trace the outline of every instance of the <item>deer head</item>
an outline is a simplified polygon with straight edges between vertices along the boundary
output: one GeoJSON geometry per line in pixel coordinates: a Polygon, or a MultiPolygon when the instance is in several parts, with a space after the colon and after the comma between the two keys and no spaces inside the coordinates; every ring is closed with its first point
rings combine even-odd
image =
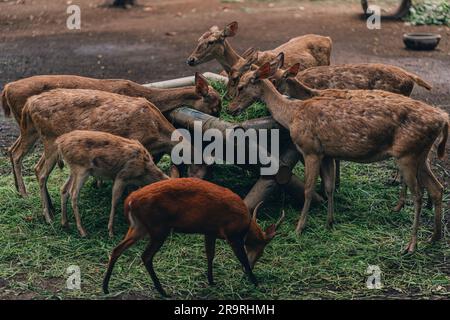
{"type": "Polygon", "coordinates": [[[243,74],[240,79],[239,83],[237,87],[236,94],[232,101],[229,103],[228,109],[231,114],[238,114],[250,106],[253,102],[257,101],[261,97],[263,93],[263,89],[261,85],[261,81],[270,77],[276,72],[276,69],[271,67],[271,63],[267,62],[256,70],[250,70],[243,74]]]}
{"type": "Polygon", "coordinates": [[[245,240],[245,248],[247,256],[251,269],[253,269],[256,263],[262,255],[265,248],[275,236],[278,228],[283,221],[286,215],[283,210],[280,218],[277,223],[273,224],[268,227],[263,231],[257,223],[257,212],[262,202],[260,202],[255,208],[253,212],[248,233],[245,240]]]}
{"type": "Polygon", "coordinates": [[[196,95],[189,103],[193,108],[200,111],[214,116],[218,116],[221,110],[222,106],[221,102],[221,98],[218,92],[208,85],[207,79],[200,73],[196,72],[195,75],[195,91],[196,95]]]}
{"type": "Polygon", "coordinates": [[[210,61],[217,57],[224,56],[225,47],[224,42],[227,37],[231,37],[235,35],[238,29],[238,22],[232,22],[226,26],[222,31],[216,26],[211,27],[210,30],[205,33],[198,39],[198,43],[196,48],[188,58],[186,62],[189,66],[193,66],[210,61]]]}

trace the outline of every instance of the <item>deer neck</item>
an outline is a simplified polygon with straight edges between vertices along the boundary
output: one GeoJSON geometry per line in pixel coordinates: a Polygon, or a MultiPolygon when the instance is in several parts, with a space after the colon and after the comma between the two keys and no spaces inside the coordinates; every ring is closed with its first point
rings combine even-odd
{"type": "Polygon", "coordinates": [[[195,92],[195,88],[193,86],[189,87],[172,88],[166,89],[152,88],[142,87],[142,96],[156,105],[159,110],[163,113],[170,111],[178,107],[182,104],[187,104],[196,98],[198,98],[195,92]]]}
{"type": "Polygon", "coordinates": [[[262,99],[267,106],[273,118],[285,128],[289,129],[292,121],[292,106],[290,106],[290,101],[277,91],[276,89],[269,80],[262,80],[261,85],[263,90],[262,99]]]}
{"type": "Polygon", "coordinates": [[[240,55],[234,50],[228,42],[227,40],[224,40],[224,52],[223,56],[217,57],[217,59],[227,73],[231,71],[232,66],[234,65],[242,59],[240,55]]]}
{"type": "Polygon", "coordinates": [[[256,222],[252,219],[252,221],[250,223],[249,229],[246,238],[246,244],[250,245],[252,244],[256,244],[262,241],[264,241],[264,236],[263,232],[256,222]]]}
{"type": "Polygon", "coordinates": [[[300,99],[305,100],[303,99],[308,99],[318,95],[317,91],[310,88],[304,85],[303,83],[296,79],[287,79],[288,93],[292,98],[300,99]]]}

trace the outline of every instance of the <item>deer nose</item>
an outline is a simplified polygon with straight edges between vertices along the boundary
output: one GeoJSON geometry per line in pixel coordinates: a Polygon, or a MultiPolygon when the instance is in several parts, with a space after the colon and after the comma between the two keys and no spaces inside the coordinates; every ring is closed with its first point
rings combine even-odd
{"type": "Polygon", "coordinates": [[[186,62],[189,66],[194,66],[197,60],[197,59],[193,57],[189,57],[186,62]]]}

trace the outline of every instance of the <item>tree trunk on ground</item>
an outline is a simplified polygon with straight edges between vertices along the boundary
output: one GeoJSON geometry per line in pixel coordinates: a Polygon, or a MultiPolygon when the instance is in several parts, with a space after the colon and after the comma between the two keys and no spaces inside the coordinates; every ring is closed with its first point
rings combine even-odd
{"type": "MultiPolygon", "coordinates": [[[[394,13],[386,15],[382,15],[381,18],[384,19],[400,19],[407,15],[409,11],[412,6],[412,0],[402,0],[400,5],[394,13]]],[[[361,4],[364,11],[364,14],[367,15],[367,10],[369,6],[368,0],[361,0],[361,4]]]]}

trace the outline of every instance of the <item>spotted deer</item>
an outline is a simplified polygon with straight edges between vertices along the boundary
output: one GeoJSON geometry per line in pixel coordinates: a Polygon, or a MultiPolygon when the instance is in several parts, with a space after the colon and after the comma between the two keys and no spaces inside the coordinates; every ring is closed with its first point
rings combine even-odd
{"type": "MultiPolygon", "coordinates": [[[[38,179],[43,207],[43,213],[47,221],[51,221],[53,207],[47,189],[47,180],[58,159],[58,155],[55,140],[60,136],[75,130],[83,130],[102,131],[126,138],[139,141],[153,156],[155,163],[158,163],[163,154],[171,154],[172,148],[179,142],[171,141],[171,134],[175,129],[155,106],[146,99],[126,96],[97,90],[77,89],[56,89],[28,98],[23,110],[21,125],[21,141],[12,156],[15,162],[14,166],[17,176],[21,177],[19,162],[31,149],[39,138],[43,141],[44,153],[35,168],[36,175],[38,179]]],[[[20,187],[25,191],[25,186],[22,179],[20,187]]]]}
{"type": "Polygon", "coordinates": [[[272,61],[279,53],[283,52],[285,56],[286,64],[290,65],[298,62],[301,66],[302,70],[316,66],[329,65],[332,46],[331,38],[312,34],[305,35],[294,38],[272,50],[258,51],[253,49],[244,53],[244,57],[241,57],[231,46],[227,38],[235,36],[238,30],[238,24],[236,21],[229,24],[222,30],[215,26],[211,27],[209,31],[205,32],[199,39],[196,47],[187,60],[187,64],[191,66],[195,66],[215,59],[219,62],[227,74],[229,79],[229,86],[233,87],[239,80],[239,74],[236,70],[240,63],[244,63],[245,57],[251,53],[255,52],[258,58],[254,63],[257,65],[272,61]]]}
{"type": "Polygon", "coordinates": [[[75,130],[58,137],[55,142],[59,159],[65,162],[58,161],[61,168],[64,163],[70,167],[70,175],[61,190],[61,208],[62,214],[61,223],[64,227],[68,227],[67,210],[67,202],[70,195],[77,227],[82,237],[86,236],[86,232],[82,225],[78,207],[78,199],[80,191],[89,176],[113,180],[111,207],[108,225],[109,236],[113,237],[113,223],[117,204],[127,186],[132,185],[140,187],[158,181],[169,178],[157,167],[148,151],[136,140],[131,140],[107,133],[98,131],[75,130]]]}
{"type": "MultiPolygon", "coordinates": [[[[153,103],[164,115],[182,105],[187,105],[206,113],[216,115],[221,111],[221,100],[219,95],[212,87],[208,86],[207,80],[200,74],[196,72],[195,77],[195,86],[170,89],[159,89],[146,87],[138,84],[131,81],[118,79],[96,79],[69,75],[47,76],[36,76],[20,80],[7,84],[4,89],[2,95],[2,105],[6,116],[12,113],[17,122],[20,124],[22,116],[22,111],[28,98],[54,89],[89,89],[115,93],[133,97],[142,97],[153,103]]],[[[16,188],[23,197],[27,195],[21,174],[22,162],[23,157],[19,156],[22,152],[17,150],[23,138],[19,136],[15,143],[10,147],[9,152],[16,188]]]]}
{"type": "Polygon", "coordinates": [[[435,214],[434,232],[431,240],[436,241],[442,237],[442,205],[443,187],[434,175],[427,161],[430,150],[436,140],[442,135],[437,151],[438,157],[443,158],[448,135],[449,123],[448,114],[437,108],[401,95],[380,91],[352,91],[351,98],[345,96],[339,97],[318,96],[305,100],[290,100],[277,91],[269,79],[276,71],[267,63],[255,70],[250,70],[240,78],[237,94],[229,106],[229,112],[239,113],[257,100],[265,102],[274,119],[289,131],[292,140],[303,156],[305,163],[305,201],[296,230],[300,234],[305,227],[313,190],[320,170],[323,174],[326,193],[328,200],[328,213],[327,224],[331,226],[334,219],[334,206],[333,199],[335,184],[335,159],[364,163],[377,162],[393,157],[414,199],[414,219],[411,239],[404,252],[413,252],[417,245],[417,235],[422,203],[422,188],[426,188],[433,202],[435,214]],[[378,92],[387,98],[368,98],[378,92]],[[362,95],[358,99],[358,92],[362,95]]]}

